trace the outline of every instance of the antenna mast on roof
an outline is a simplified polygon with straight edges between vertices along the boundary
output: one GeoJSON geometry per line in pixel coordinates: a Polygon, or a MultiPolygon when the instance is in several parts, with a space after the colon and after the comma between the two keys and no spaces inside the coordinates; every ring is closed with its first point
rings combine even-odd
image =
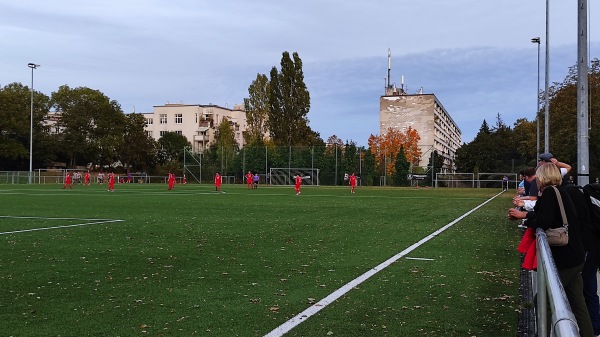
{"type": "Polygon", "coordinates": [[[391,74],[391,50],[392,49],[388,48],[388,65],[387,82],[387,88],[390,88],[391,86],[391,78],[390,80],[391,74]]]}

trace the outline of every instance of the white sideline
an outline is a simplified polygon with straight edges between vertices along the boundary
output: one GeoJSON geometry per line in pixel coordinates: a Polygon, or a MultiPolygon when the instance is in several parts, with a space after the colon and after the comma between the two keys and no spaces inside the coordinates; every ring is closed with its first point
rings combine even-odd
{"type": "Polygon", "coordinates": [[[504,192],[504,190],[461,216],[450,223],[446,225],[399,253],[346,284],[318,302],[279,326],[263,337],[277,337],[282,336],[289,331],[339,298],[354,288],[391,264],[441,233],[495,198],[504,192]]]}
{"type": "Polygon", "coordinates": [[[93,220],[96,222],[92,222],[76,224],[59,226],[45,227],[29,229],[12,231],[6,232],[0,232],[0,235],[14,234],[19,233],[38,231],[52,229],[57,229],[73,227],[85,226],[89,225],[109,223],[121,222],[125,220],[97,219],[93,219],[71,218],[49,218],[37,217],[15,216],[0,216],[0,218],[28,219],[34,219],[57,220],[93,220]]]}

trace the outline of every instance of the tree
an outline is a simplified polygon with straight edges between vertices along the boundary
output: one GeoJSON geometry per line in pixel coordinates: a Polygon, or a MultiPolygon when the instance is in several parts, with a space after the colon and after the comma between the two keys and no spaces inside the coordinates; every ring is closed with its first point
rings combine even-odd
{"type": "Polygon", "coordinates": [[[217,153],[217,160],[221,159],[221,170],[223,176],[228,172],[228,165],[233,162],[234,157],[238,150],[238,145],[235,139],[235,135],[232,127],[229,121],[225,118],[223,118],[217,129],[215,140],[215,142],[217,153]]]}
{"type": "Polygon", "coordinates": [[[360,179],[360,183],[363,185],[370,186],[374,185],[378,178],[377,163],[375,159],[375,155],[371,151],[370,149],[366,149],[361,147],[360,152],[363,162],[361,169],[360,179]]]}
{"type": "MultiPolygon", "coordinates": [[[[29,166],[29,159],[31,111],[31,89],[19,83],[12,83],[0,88],[0,170],[26,170],[29,166]]],[[[54,149],[49,147],[50,137],[43,126],[42,122],[49,109],[49,98],[44,94],[34,91],[33,114],[33,167],[40,167],[46,159],[50,159],[54,149]]]]}
{"type": "Polygon", "coordinates": [[[456,151],[456,164],[459,172],[494,172],[495,167],[494,164],[496,163],[494,151],[497,150],[492,139],[493,135],[485,119],[480,129],[474,140],[470,143],[465,144],[456,151]]]}
{"type": "Polygon", "coordinates": [[[147,171],[154,165],[155,157],[157,150],[157,144],[152,138],[148,136],[144,130],[144,128],[146,121],[143,115],[134,113],[132,113],[125,116],[126,118],[123,149],[119,149],[120,156],[122,160],[127,166],[129,172],[130,167],[147,171]]]}
{"type": "Polygon", "coordinates": [[[191,144],[186,137],[175,132],[166,132],[158,141],[160,163],[163,164],[169,162],[176,162],[178,163],[182,161],[184,157],[184,149],[191,149],[191,144]]]}
{"type": "Polygon", "coordinates": [[[282,53],[281,66],[281,72],[277,71],[276,67],[272,68],[270,74],[270,93],[269,98],[270,106],[268,120],[268,124],[271,138],[277,146],[282,146],[312,145],[311,142],[318,138],[318,133],[313,132],[308,125],[307,115],[310,108],[310,96],[304,81],[304,77],[302,67],[302,62],[297,52],[293,52],[293,61],[287,51],[282,53]]]}
{"type": "Polygon", "coordinates": [[[396,157],[394,165],[395,165],[395,171],[393,175],[393,180],[394,186],[407,186],[408,182],[407,178],[410,172],[410,164],[405,155],[404,148],[402,145],[396,157]]]}
{"type": "MultiPolygon", "coordinates": [[[[513,140],[516,147],[516,150],[519,157],[523,158],[525,163],[528,163],[528,166],[536,166],[537,157],[537,121],[529,121],[524,118],[520,118],[514,123],[513,130],[513,140]]],[[[543,144],[540,144],[540,149],[543,153],[543,144]]],[[[539,142],[543,142],[542,138],[539,142]]]]}
{"type": "Polygon", "coordinates": [[[246,143],[251,145],[258,144],[262,144],[264,140],[264,136],[268,131],[268,120],[270,104],[270,83],[266,75],[258,73],[256,78],[248,88],[249,98],[244,99],[246,114],[247,130],[244,136],[246,143]]]}
{"type": "Polygon", "coordinates": [[[420,137],[417,131],[409,127],[404,133],[396,129],[388,128],[387,132],[380,136],[370,135],[368,142],[370,149],[375,156],[377,163],[383,167],[388,175],[393,175],[395,171],[395,166],[396,156],[400,148],[404,147],[404,155],[411,165],[417,165],[420,160],[421,154],[418,144],[420,137]]]}
{"type": "Polygon", "coordinates": [[[429,170],[425,181],[425,184],[429,185],[433,185],[433,182],[435,178],[435,174],[441,172],[444,167],[444,161],[443,157],[438,154],[437,150],[433,150],[429,159],[428,166],[429,170]]]}
{"type": "Polygon", "coordinates": [[[342,171],[346,173],[357,173],[359,168],[359,162],[360,158],[358,153],[356,144],[352,141],[348,141],[345,145],[342,156],[342,171]]]}
{"type": "Polygon", "coordinates": [[[61,113],[61,118],[58,124],[63,130],[60,136],[62,149],[67,153],[70,159],[70,166],[85,163],[96,162],[102,164],[109,164],[118,159],[117,149],[121,147],[123,143],[125,117],[117,101],[111,100],[99,91],[84,87],[71,88],[64,84],[57,91],[52,93],[51,100],[55,109],[61,113]]]}

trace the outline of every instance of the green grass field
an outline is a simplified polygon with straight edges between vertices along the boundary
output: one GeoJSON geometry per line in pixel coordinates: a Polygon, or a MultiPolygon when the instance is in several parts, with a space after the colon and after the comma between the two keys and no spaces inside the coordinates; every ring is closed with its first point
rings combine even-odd
{"type": "MultiPolygon", "coordinates": [[[[252,191],[241,185],[223,185],[223,193],[216,193],[210,185],[178,185],[170,192],[165,185],[119,184],[113,194],[100,185],[63,190],[61,185],[0,185],[0,331],[6,336],[262,336],[376,266],[413,245],[500,192],[495,189],[359,188],[351,195],[348,187],[304,187],[300,196],[295,195],[292,187],[262,187],[252,191]]],[[[521,233],[505,217],[512,193],[501,195],[365,281],[288,332],[285,336],[516,336],[520,257],[515,249],[521,233]]]]}

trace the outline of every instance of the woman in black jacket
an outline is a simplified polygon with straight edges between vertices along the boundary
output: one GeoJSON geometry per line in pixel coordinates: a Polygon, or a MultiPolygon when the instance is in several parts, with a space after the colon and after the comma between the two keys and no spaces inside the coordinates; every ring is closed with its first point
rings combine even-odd
{"type": "Polygon", "coordinates": [[[549,246],[559,274],[560,279],[572,310],[577,320],[581,336],[594,336],[591,322],[583,294],[583,284],[581,273],[585,257],[585,252],[582,239],[582,230],[577,218],[576,208],[567,192],[561,187],[562,177],[559,168],[551,162],[540,165],[536,171],[537,184],[541,194],[538,199],[534,208],[534,212],[528,212],[526,216],[526,227],[546,229],[564,226],[555,189],[550,186],[556,186],[562,199],[568,223],[568,229],[569,243],[564,246],[549,246]]]}

